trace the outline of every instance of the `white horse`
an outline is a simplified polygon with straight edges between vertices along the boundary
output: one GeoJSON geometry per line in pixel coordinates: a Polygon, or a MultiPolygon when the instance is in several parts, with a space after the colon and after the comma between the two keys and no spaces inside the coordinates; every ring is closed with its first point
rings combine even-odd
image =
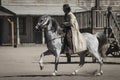
{"type": "MultiPolygon", "coordinates": [[[[53,73],[51,74],[56,75],[57,73],[58,68],[60,54],[62,53],[64,43],[62,39],[63,38],[61,34],[59,34],[59,30],[61,29],[57,21],[53,18],[49,16],[45,15],[46,16],[42,16],[39,20],[35,28],[37,29],[41,28],[44,29],[46,36],[47,44],[48,50],[44,52],[40,55],[40,60],[39,62],[41,70],[42,70],[44,66],[43,65],[43,57],[47,55],[52,54],[55,56],[55,68],[53,73]]],[[[88,49],[82,52],[76,54],[79,54],[80,58],[80,63],[79,63],[80,65],[78,66],[82,67],[84,65],[85,61],[85,54],[88,52],[94,56],[98,61],[100,65],[100,69],[98,71],[95,75],[101,75],[103,74],[102,67],[103,64],[102,57],[100,57],[99,52],[99,44],[98,37],[99,39],[104,41],[105,38],[103,34],[102,33],[98,33],[95,35],[93,35],[89,33],[82,33],[82,34],[84,37],[86,41],[87,48],[88,49]]],[[[80,69],[77,69],[71,74],[75,75],[79,70],[80,69]]],[[[104,45],[103,43],[102,45],[104,45]]]]}

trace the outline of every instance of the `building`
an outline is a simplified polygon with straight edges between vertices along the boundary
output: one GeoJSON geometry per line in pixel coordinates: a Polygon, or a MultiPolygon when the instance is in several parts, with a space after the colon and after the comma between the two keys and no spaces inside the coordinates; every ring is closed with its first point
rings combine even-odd
{"type": "MultiPolygon", "coordinates": [[[[10,14],[6,13],[5,14],[7,15],[0,15],[0,25],[1,25],[0,30],[0,44],[3,45],[11,45],[14,41],[16,44],[29,43],[42,43],[42,32],[40,31],[36,31],[34,28],[40,16],[45,14],[50,15],[56,18],[59,23],[61,24],[63,21],[63,16],[64,14],[62,10],[62,5],[65,3],[69,3],[71,5],[73,13],[83,12],[91,10],[91,8],[95,6],[95,0],[0,0],[1,2],[1,6],[10,11],[16,14],[15,18],[14,29],[14,34],[16,35],[12,36],[12,33],[13,35],[10,22],[8,20],[9,16],[11,19],[11,17],[13,18],[10,14]],[[14,40],[12,39],[14,36],[14,40]],[[2,19],[1,21],[1,17],[2,19]]],[[[120,5],[120,0],[99,0],[100,2],[100,7],[104,10],[106,10],[108,6],[112,6],[114,11],[119,11],[120,5]]],[[[85,26],[89,27],[88,25],[85,26]]],[[[89,24],[89,21],[88,22],[89,24]]]]}

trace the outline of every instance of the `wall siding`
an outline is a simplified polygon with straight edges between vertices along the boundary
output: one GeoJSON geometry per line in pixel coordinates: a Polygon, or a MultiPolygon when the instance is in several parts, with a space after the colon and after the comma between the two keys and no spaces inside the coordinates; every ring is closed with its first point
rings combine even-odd
{"type": "MultiPolygon", "coordinates": [[[[95,5],[94,2],[95,4],[95,0],[2,0],[2,5],[12,5],[10,6],[14,5],[18,6],[16,5],[45,5],[43,4],[47,5],[45,4],[50,5],[61,5],[65,3],[68,3],[72,5],[79,5],[79,6],[84,8],[89,9],[95,5]]],[[[120,7],[120,0],[100,0],[100,6],[105,7],[107,6],[120,7]]]]}
{"type": "MultiPolygon", "coordinates": [[[[0,0],[2,1],[2,5],[5,6],[19,6],[17,5],[21,6],[19,5],[23,6],[22,5],[26,6],[30,5],[28,6],[44,5],[63,5],[65,3],[69,3],[71,5],[76,5],[82,7],[84,9],[88,9],[88,10],[95,5],[95,0],[0,0]]],[[[26,31],[27,29],[26,33],[27,31],[26,35],[20,35],[20,39],[22,43],[27,43],[34,42],[33,37],[34,39],[34,37],[33,33],[34,35],[33,29],[34,25],[33,27],[33,17],[31,16],[27,16],[26,23],[26,31]]],[[[103,9],[107,9],[108,6],[110,6],[114,7],[114,10],[120,10],[120,0],[100,0],[100,5],[103,9]]],[[[75,16],[80,17],[78,20],[80,27],[81,28],[90,27],[89,23],[90,23],[89,17],[88,14],[84,13],[86,14],[80,14],[75,16]]],[[[3,39],[4,43],[11,43],[11,37],[8,32],[9,32],[8,24],[7,20],[4,19],[4,29],[3,34],[4,38],[3,39]]],[[[61,25],[63,21],[63,17],[61,16],[54,16],[52,17],[56,18],[58,22],[60,22],[61,25]]]]}

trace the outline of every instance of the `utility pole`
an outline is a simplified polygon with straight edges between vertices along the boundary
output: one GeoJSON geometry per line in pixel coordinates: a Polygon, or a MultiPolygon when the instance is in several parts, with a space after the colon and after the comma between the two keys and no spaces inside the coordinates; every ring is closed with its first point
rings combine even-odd
{"type": "Polygon", "coordinates": [[[95,7],[97,10],[100,9],[100,0],[95,0],[95,7]]]}
{"type": "Polygon", "coordinates": [[[0,7],[2,5],[1,2],[1,0],[0,1],[0,7]]]}
{"type": "Polygon", "coordinates": [[[91,8],[91,33],[94,33],[93,29],[94,31],[94,28],[99,27],[98,21],[99,22],[98,20],[100,20],[98,15],[100,14],[99,11],[99,10],[103,10],[102,9],[100,6],[100,0],[95,0],[95,6],[91,8]]]}

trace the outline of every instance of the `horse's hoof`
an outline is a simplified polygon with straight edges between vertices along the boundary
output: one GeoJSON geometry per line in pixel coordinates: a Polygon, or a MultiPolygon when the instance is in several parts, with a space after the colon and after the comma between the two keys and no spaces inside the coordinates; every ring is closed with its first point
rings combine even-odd
{"type": "Polygon", "coordinates": [[[75,70],[72,74],[72,75],[76,75],[79,70],[75,70]]]}
{"type": "Polygon", "coordinates": [[[96,75],[94,76],[99,76],[103,75],[103,72],[99,72],[94,74],[96,75]]]}
{"type": "Polygon", "coordinates": [[[95,76],[101,76],[101,73],[96,73],[95,76]]]}
{"type": "Polygon", "coordinates": [[[56,73],[52,73],[53,76],[56,76],[56,73]]]}
{"type": "Polygon", "coordinates": [[[55,71],[51,74],[54,76],[58,75],[57,74],[57,71],[55,71]]]}
{"type": "Polygon", "coordinates": [[[76,74],[75,70],[72,74],[74,77],[76,74]]]}
{"type": "Polygon", "coordinates": [[[41,70],[43,70],[44,67],[42,63],[40,62],[38,62],[40,69],[41,70]]]}
{"type": "Polygon", "coordinates": [[[40,66],[40,70],[43,70],[44,68],[44,66],[40,66]]]}
{"type": "Polygon", "coordinates": [[[103,75],[103,71],[100,71],[101,75],[103,75]]]}

